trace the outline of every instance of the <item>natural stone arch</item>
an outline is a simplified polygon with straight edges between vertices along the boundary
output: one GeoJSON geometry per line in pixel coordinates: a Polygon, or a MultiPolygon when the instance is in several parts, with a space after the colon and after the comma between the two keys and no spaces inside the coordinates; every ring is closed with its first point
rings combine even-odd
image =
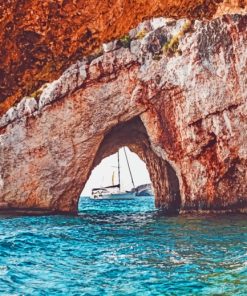
{"type": "Polygon", "coordinates": [[[93,163],[93,168],[101,162],[106,157],[117,152],[120,147],[128,146],[130,150],[138,155],[145,163],[149,172],[153,186],[155,195],[155,204],[158,209],[167,214],[178,214],[181,206],[181,199],[179,187],[179,181],[175,171],[169,163],[169,162],[158,156],[152,149],[148,134],[139,116],[137,116],[130,120],[114,127],[107,133],[98,150],[93,163]]]}
{"type": "MultiPolygon", "coordinates": [[[[156,205],[172,209],[173,199],[166,193],[166,183],[170,184],[167,161],[176,173],[179,183],[181,205],[173,207],[182,212],[194,211],[245,212],[247,207],[247,184],[246,180],[247,150],[246,70],[247,58],[246,47],[247,41],[246,16],[228,16],[208,22],[188,23],[184,20],[175,23],[165,22],[161,28],[152,30],[142,39],[134,38],[128,46],[112,48],[94,59],[83,59],[72,66],[57,80],[40,90],[41,95],[35,98],[26,97],[16,106],[11,108],[0,120],[0,209],[13,209],[74,212],[77,208],[78,197],[87,179],[102,148],[104,139],[115,129],[139,116],[146,129],[150,145],[150,153],[142,158],[157,158],[156,164],[158,168],[164,164],[164,170],[158,169],[150,162],[150,171],[165,172],[159,181],[156,175],[153,181],[156,193],[160,193],[162,203],[156,205]],[[169,44],[170,31],[175,32],[180,36],[177,52],[165,52],[169,44]],[[218,38],[209,38],[214,34],[218,38]],[[164,41],[168,43],[164,50],[164,41]]],[[[131,143],[132,150],[137,149],[136,143],[131,143]]],[[[174,185],[175,190],[178,193],[178,185],[174,185]]]]}

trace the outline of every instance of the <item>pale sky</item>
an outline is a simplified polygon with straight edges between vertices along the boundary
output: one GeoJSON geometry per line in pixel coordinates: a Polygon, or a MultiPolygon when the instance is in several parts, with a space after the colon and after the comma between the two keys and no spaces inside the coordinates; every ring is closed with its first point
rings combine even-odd
{"type": "MultiPolygon", "coordinates": [[[[112,185],[112,176],[114,170],[115,184],[119,183],[118,182],[117,165],[117,154],[114,154],[102,160],[102,161],[92,172],[81,195],[86,196],[91,195],[91,190],[95,187],[108,186],[112,185]]],[[[130,165],[131,171],[133,176],[135,187],[142,184],[151,183],[148,171],[144,162],[134,153],[132,153],[126,146],[126,150],[130,165]]],[[[129,190],[133,188],[123,148],[120,151],[120,160],[121,182],[121,189],[125,190],[129,190]]]]}

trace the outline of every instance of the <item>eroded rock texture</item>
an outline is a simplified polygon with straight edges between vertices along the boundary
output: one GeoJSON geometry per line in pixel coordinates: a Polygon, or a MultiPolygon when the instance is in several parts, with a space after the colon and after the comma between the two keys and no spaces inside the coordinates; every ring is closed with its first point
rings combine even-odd
{"type": "Polygon", "coordinates": [[[169,213],[194,211],[245,212],[247,208],[247,87],[247,16],[230,15],[210,21],[198,21],[192,22],[185,20],[175,21],[160,19],[145,23],[130,32],[130,37],[120,42],[113,42],[104,46],[105,53],[94,59],[83,59],[72,66],[57,80],[45,86],[35,98],[26,97],[15,107],[10,109],[0,120],[0,207],[11,209],[17,208],[72,212],[76,211],[79,195],[85,184],[93,167],[99,163],[102,158],[116,151],[120,146],[127,145],[141,157],[147,164],[155,190],[157,206],[169,213]]]}
{"type": "Polygon", "coordinates": [[[171,0],[156,0],[152,1],[144,0],[127,1],[123,0],[114,1],[106,0],[95,1],[75,0],[18,0],[2,1],[0,6],[0,116],[23,97],[23,95],[29,95],[46,82],[57,79],[66,68],[84,55],[97,51],[102,43],[124,35],[141,21],[149,17],[164,15],[179,18],[183,17],[198,18],[204,17],[209,18],[216,14],[220,15],[225,12],[238,11],[244,10],[246,6],[246,0],[182,0],[177,1],[171,0]]]}

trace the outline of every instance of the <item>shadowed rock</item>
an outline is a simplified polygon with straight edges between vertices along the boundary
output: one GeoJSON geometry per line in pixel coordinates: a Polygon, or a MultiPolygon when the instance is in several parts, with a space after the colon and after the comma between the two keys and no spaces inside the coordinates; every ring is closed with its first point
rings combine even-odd
{"type": "Polygon", "coordinates": [[[221,15],[225,12],[241,12],[246,10],[246,0],[184,0],[170,1],[156,0],[152,1],[144,0],[127,1],[123,0],[117,1],[102,0],[98,1],[86,0],[69,1],[61,0],[50,1],[46,0],[28,0],[24,1],[12,0],[10,1],[1,1],[0,10],[0,100],[0,116],[20,100],[22,96],[29,96],[44,83],[53,81],[59,78],[63,71],[77,60],[90,53],[97,53],[103,42],[107,42],[125,35],[129,30],[145,19],[161,15],[178,18],[188,17],[193,19],[204,18],[209,18],[215,15],[221,15]]]}

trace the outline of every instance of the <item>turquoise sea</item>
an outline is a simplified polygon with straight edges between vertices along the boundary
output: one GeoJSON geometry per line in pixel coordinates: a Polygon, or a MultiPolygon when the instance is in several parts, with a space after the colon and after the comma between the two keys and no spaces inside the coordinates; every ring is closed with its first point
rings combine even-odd
{"type": "Polygon", "coordinates": [[[80,214],[76,216],[0,217],[0,295],[124,295],[235,295],[247,295],[247,221],[246,216],[198,217],[163,217],[155,210],[153,198],[149,197],[144,197],[131,201],[95,201],[84,198],[80,201],[80,214]]]}

